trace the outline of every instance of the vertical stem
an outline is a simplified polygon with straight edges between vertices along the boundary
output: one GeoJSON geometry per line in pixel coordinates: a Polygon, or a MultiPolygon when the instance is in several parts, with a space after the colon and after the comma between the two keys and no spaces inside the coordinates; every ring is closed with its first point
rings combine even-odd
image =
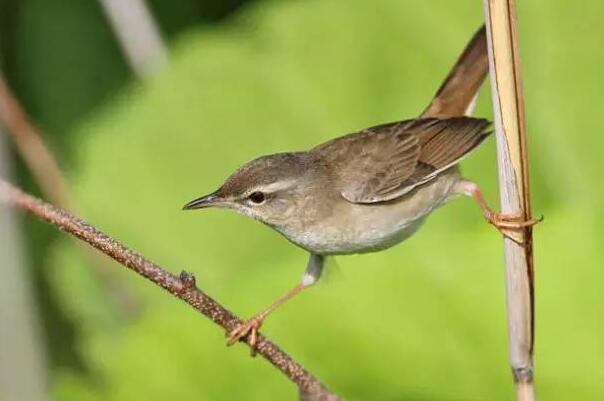
{"type": "MultiPolygon", "coordinates": [[[[19,400],[48,401],[45,353],[35,296],[25,264],[21,231],[18,226],[17,217],[8,206],[0,204],[0,401],[19,400]]],[[[5,139],[0,132],[0,177],[10,176],[10,159],[5,139]]],[[[4,128],[0,126],[0,131],[4,128]]]]}
{"type": "MultiPolygon", "coordinates": [[[[515,0],[484,0],[488,44],[494,115],[497,143],[501,206],[502,212],[517,215],[526,220],[531,219],[524,105],[519,54],[515,0]]],[[[508,313],[509,357],[516,385],[517,401],[531,401],[535,399],[533,380],[534,306],[534,283],[532,233],[532,228],[528,227],[517,233],[518,244],[508,238],[504,238],[505,263],[508,313]]]]}
{"type": "Polygon", "coordinates": [[[123,53],[129,65],[136,74],[143,77],[152,74],[165,64],[167,59],[167,51],[158,27],[145,1],[146,0],[100,0],[101,5],[115,33],[123,53]]]}

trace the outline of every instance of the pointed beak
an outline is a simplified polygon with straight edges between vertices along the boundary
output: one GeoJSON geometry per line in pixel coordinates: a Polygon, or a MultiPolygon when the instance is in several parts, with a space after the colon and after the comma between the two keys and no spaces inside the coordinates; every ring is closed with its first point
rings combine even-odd
{"type": "Polygon", "coordinates": [[[196,199],[189,202],[183,206],[183,210],[187,210],[205,208],[210,207],[215,205],[219,199],[219,197],[216,192],[212,193],[196,199]]]}

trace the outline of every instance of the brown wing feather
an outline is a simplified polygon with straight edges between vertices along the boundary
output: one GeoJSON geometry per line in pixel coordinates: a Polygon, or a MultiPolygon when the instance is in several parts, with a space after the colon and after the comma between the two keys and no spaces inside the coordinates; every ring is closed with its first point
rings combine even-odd
{"type": "Polygon", "coordinates": [[[409,121],[402,122],[374,127],[333,140],[317,147],[315,151],[321,155],[337,174],[336,182],[344,198],[352,202],[375,202],[397,188],[415,172],[420,153],[420,147],[416,136],[405,133],[403,128],[409,121]]]}
{"type": "Polygon", "coordinates": [[[490,124],[489,120],[464,117],[454,117],[456,118],[439,119],[427,125],[428,129],[421,129],[415,134],[418,136],[421,149],[417,167],[414,173],[401,186],[394,194],[394,198],[401,196],[418,186],[436,177],[440,172],[444,171],[458,163],[487,137],[492,133],[487,130],[490,124]]]}
{"type": "Polygon", "coordinates": [[[457,118],[439,119],[432,118],[411,120],[382,125],[336,139],[314,149],[335,172],[335,182],[343,197],[352,203],[371,203],[387,201],[402,196],[417,186],[434,178],[440,172],[455,164],[482,141],[489,134],[484,131],[489,124],[487,120],[461,117],[457,118]]]}
{"type": "Polygon", "coordinates": [[[420,119],[416,129],[410,127],[410,132],[418,137],[419,142],[421,149],[419,160],[423,162],[431,165],[438,169],[449,165],[470,151],[484,139],[488,134],[485,130],[490,124],[488,120],[465,117],[454,117],[456,118],[438,119],[420,119]]]}

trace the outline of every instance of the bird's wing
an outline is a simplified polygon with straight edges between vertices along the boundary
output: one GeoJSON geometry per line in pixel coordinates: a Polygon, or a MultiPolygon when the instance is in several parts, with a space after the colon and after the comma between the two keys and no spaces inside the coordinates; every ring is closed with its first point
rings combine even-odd
{"type": "Polygon", "coordinates": [[[315,148],[334,173],[334,183],[344,198],[352,203],[371,203],[388,201],[400,197],[416,187],[433,179],[440,173],[458,162],[490,133],[485,131],[489,124],[488,120],[463,117],[443,119],[431,118],[423,118],[378,126],[333,140],[315,148]]]}

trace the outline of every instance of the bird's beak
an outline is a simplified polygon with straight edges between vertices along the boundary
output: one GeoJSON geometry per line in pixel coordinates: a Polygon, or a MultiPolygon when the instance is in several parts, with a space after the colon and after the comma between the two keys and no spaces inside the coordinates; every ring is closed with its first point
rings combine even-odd
{"type": "Polygon", "coordinates": [[[196,199],[189,202],[183,206],[183,210],[189,210],[194,209],[205,208],[215,206],[220,199],[216,192],[212,193],[196,199]]]}

